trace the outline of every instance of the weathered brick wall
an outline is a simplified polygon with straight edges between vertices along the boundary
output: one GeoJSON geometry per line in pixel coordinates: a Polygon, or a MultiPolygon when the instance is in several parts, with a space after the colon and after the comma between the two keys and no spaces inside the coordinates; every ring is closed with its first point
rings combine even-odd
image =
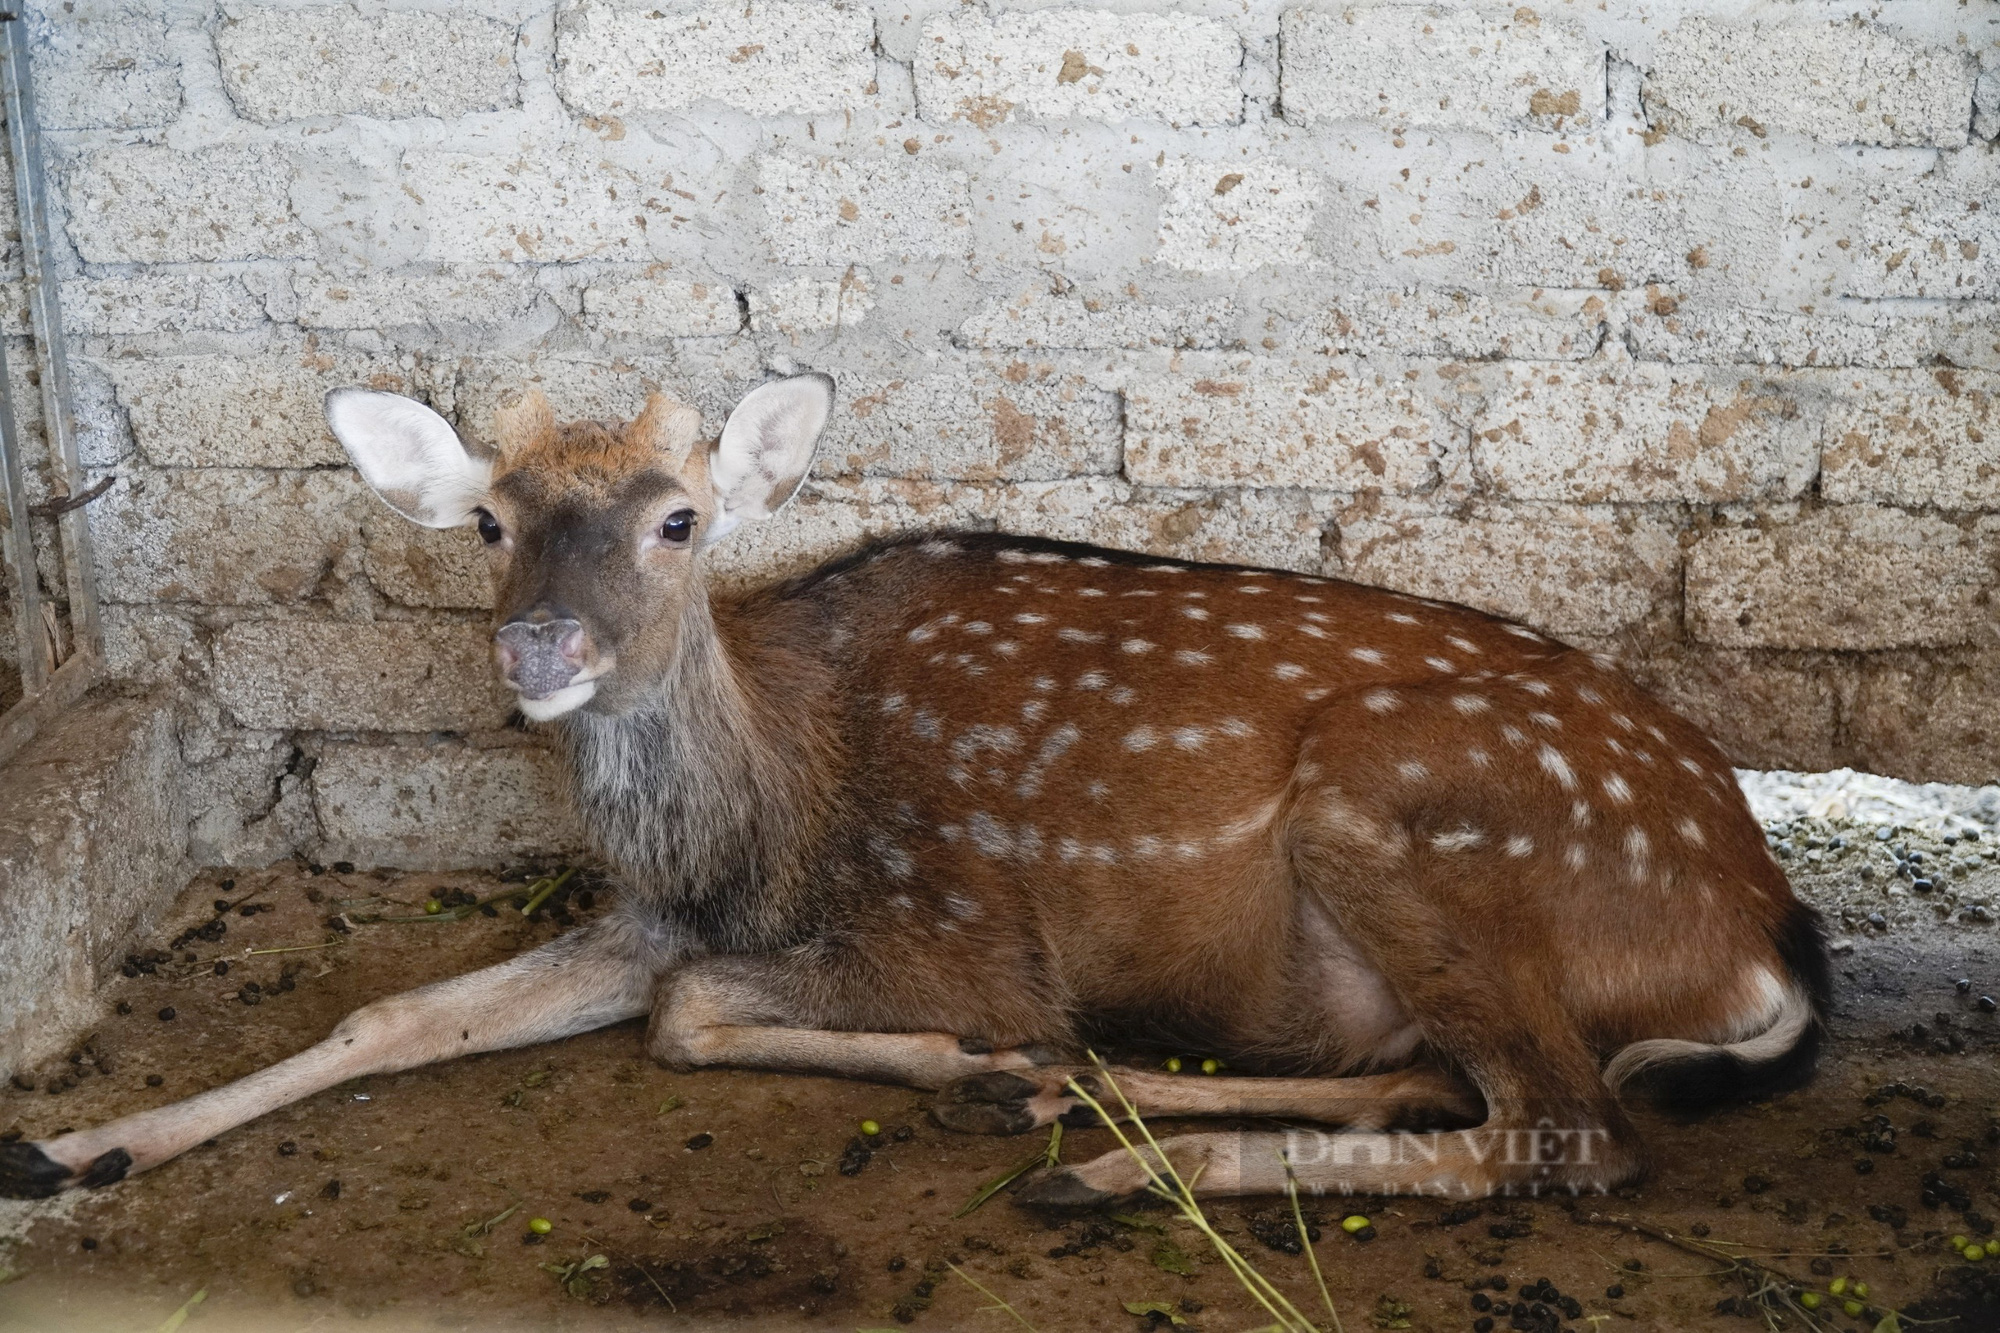
{"type": "Polygon", "coordinates": [[[566,414],[628,415],[654,386],[697,401],[711,421],[771,367],[835,373],[843,398],[807,497],[721,557],[733,577],[797,567],[871,532],[958,521],[1341,575],[1474,603],[1613,651],[1718,733],[1741,762],[1987,781],[2000,774],[2000,642],[1991,607],[2000,557],[2000,10],[1948,0],[1720,5],[1707,0],[1438,7],[1209,0],[1049,4],[444,0],[349,5],[82,0],[44,5],[36,25],[91,463],[125,478],[93,511],[113,658],[124,674],[191,685],[200,854],[248,860],[306,847],[326,860],[445,860],[561,841],[547,762],[487,680],[475,539],[414,531],[367,497],[318,420],[323,389],[356,380],[419,394],[477,436],[509,393],[539,383],[566,414]]]}

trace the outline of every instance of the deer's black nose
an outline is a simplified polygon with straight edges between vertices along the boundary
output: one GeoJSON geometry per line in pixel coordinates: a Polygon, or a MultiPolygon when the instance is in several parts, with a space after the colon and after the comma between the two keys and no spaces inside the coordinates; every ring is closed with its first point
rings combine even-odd
{"type": "Polygon", "coordinates": [[[584,627],[575,619],[529,620],[514,620],[501,627],[495,634],[496,651],[504,677],[523,698],[543,699],[568,686],[583,665],[587,645],[584,627]]]}

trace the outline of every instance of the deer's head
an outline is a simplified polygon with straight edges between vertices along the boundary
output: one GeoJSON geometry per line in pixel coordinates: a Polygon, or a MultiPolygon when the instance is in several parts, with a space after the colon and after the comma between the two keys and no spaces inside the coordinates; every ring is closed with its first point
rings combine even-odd
{"type": "Polygon", "coordinates": [[[703,551],[742,523],[769,517],[801,486],[834,397],[830,378],[808,373],[767,383],[748,394],[731,414],[718,441],[703,441],[697,411],[656,393],[636,420],[622,426],[591,422],[557,423],[545,397],[533,390],[496,419],[493,448],[467,449],[450,424],[426,406],[396,395],[353,388],[329,393],[325,408],[331,428],[371,488],[398,514],[427,527],[475,526],[487,546],[494,588],[495,660],[528,718],[545,721],[581,707],[620,712],[658,682],[674,662],[684,609],[699,592],[703,551]]]}

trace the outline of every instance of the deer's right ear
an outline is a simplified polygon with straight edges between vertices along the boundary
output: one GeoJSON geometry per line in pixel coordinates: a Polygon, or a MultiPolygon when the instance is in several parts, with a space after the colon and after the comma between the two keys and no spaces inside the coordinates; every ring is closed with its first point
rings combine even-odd
{"type": "Polygon", "coordinates": [[[428,407],[400,395],[347,387],[328,393],[324,410],[330,427],[369,486],[396,512],[425,527],[444,528],[470,524],[491,483],[491,462],[471,457],[448,422],[428,407]]]}

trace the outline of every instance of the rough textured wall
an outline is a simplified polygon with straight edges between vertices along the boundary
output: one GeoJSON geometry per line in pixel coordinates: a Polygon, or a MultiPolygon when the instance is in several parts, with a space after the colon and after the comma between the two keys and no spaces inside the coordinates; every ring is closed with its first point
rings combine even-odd
{"type": "Polygon", "coordinates": [[[629,415],[655,386],[698,402],[712,424],[770,368],[817,367],[839,377],[842,401],[805,499],[718,559],[738,578],[803,564],[873,531],[964,522],[1352,577],[1488,607],[1620,656],[1718,733],[1740,762],[1988,781],[2000,772],[2000,638],[1990,606],[2000,567],[2000,10],[1951,0],[1855,3],[1294,4],[1275,0],[1054,4],[455,0],[362,6],[78,0],[41,9],[39,67],[73,276],[66,289],[94,465],[125,478],[93,511],[117,670],[189,682],[207,723],[187,736],[200,856],[252,860],[306,846],[326,860],[458,860],[561,840],[546,757],[488,682],[475,538],[413,530],[366,497],[318,418],[324,388],[358,381],[418,394],[477,437],[506,395],[539,383],[565,414],[629,415]]]}

